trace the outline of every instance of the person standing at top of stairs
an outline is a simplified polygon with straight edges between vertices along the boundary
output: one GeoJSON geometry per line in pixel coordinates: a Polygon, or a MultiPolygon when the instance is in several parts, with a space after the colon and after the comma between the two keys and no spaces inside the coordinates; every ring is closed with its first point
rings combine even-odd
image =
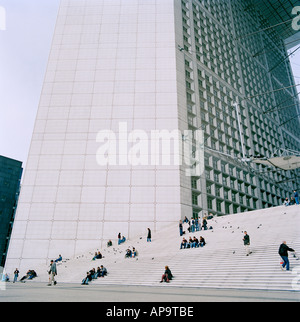
{"type": "Polygon", "coordinates": [[[297,191],[295,189],[294,191],[294,196],[295,202],[298,206],[299,204],[299,195],[297,191]]]}

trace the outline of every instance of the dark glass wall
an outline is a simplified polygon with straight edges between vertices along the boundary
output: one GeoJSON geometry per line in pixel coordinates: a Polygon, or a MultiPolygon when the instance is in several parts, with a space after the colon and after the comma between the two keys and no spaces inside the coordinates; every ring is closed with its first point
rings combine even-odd
{"type": "Polygon", "coordinates": [[[10,237],[12,229],[13,222],[18,199],[20,187],[20,183],[23,169],[22,168],[22,162],[4,157],[0,155],[0,266],[4,266],[7,251],[10,237]]]}

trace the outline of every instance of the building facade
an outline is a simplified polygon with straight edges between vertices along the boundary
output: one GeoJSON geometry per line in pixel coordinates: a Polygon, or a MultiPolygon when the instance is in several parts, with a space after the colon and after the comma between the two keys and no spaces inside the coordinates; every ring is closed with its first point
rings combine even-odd
{"type": "Polygon", "coordinates": [[[280,148],[300,149],[298,119],[293,118],[299,107],[291,71],[287,60],[280,64],[286,54],[282,34],[270,29],[261,32],[261,26],[270,26],[270,22],[258,10],[253,1],[187,0],[62,0],[60,8],[36,121],[8,257],[7,267],[27,267],[43,263],[60,254],[68,258],[83,251],[103,247],[108,239],[116,239],[118,232],[127,237],[145,235],[147,228],[158,230],[187,216],[203,216],[208,213],[222,215],[278,205],[296,184],[295,174],[270,170],[239,161],[245,155],[268,155],[280,148]],[[287,109],[280,108],[293,105],[287,109]]]}
{"type": "Polygon", "coordinates": [[[280,205],[286,197],[290,197],[293,191],[299,184],[298,171],[289,172],[235,161],[244,157],[261,156],[270,157],[280,149],[300,150],[299,104],[298,93],[292,74],[286,49],[286,42],[295,46],[299,43],[299,36],[297,42],[288,39],[300,33],[293,29],[291,15],[293,7],[291,2],[285,9],[282,1],[277,1],[273,8],[265,1],[182,1],[182,17],[183,39],[180,45],[183,49],[185,60],[186,85],[189,128],[202,128],[205,133],[205,177],[192,177],[192,196],[194,213],[200,213],[204,210],[219,215],[241,212],[280,205]],[[291,14],[285,16],[279,9],[291,14]],[[241,128],[241,136],[239,129],[239,121],[241,128]]]}
{"type": "Polygon", "coordinates": [[[17,161],[0,155],[0,256],[0,266],[4,266],[5,262],[10,238],[15,214],[15,210],[17,206],[18,199],[20,186],[20,182],[22,174],[22,162],[17,161]]]}

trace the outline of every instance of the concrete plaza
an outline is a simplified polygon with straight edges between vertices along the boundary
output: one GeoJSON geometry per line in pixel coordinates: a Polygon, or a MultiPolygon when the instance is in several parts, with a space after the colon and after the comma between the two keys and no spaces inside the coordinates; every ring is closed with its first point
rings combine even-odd
{"type": "Polygon", "coordinates": [[[290,292],[286,291],[278,292],[274,291],[246,290],[213,289],[199,288],[171,288],[164,284],[158,287],[126,286],[109,286],[93,285],[83,286],[79,284],[59,284],[51,287],[44,283],[24,283],[6,283],[5,290],[0,291],[0,302],[104,302],[113,303],[124,302],[128,303],[147,302],[161,302],[170,303],[178,302],[185,303],[208,302],[300,302],[300,292],[290,292]]]}

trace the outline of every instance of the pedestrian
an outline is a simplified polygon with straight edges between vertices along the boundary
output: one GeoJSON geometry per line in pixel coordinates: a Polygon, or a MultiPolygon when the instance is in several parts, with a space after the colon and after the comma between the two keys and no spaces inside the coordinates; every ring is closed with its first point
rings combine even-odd
{"type": "Polygon", "coordinates": [[[2,276],[2,280],[0,281],[5,282],[9,282],[9,275],[7,273],[3,273],[2,276]]]}
{"type": "Polygon", "coordinates": [[[180,236],[184,235],[183,234],[183,225],[182,220],[180,220],[179,225],[180,236]]]}
{"type": "Polygon", "coordinates": [[[191,218],[190,224],[191,222],[190,227],[190,232],[194,233],[195,231],[195,222],[194,218],[191,218]]]}
{"type": "Polygon", "coordinates": [[[123,235],[121,239],[121,233],[119,233],[118,236],[118,245],[120,245],[126,241],[126,239],[123,235]]]}
{"type": "Polygon", "coordinates": [[[201,236],[200,235],[199,242],[200,247],[204,247],[206,244],[205,239],[201,236]]]}
{"type": "Polygon", "coordinates": [[[164,273],[160,282],[161,284],[164,281],[168,283],[170,282],[171,279],[172,281],[173,276],[171,272],[171,271],[168,266],[165,266],[165,273],[164,273]]]}
{"type": "Polygon", "coordinates": [[[17,282],[17,280],[19,275],[19,271],[16,267],[16,269],[14,273],[14,279],[13,283],[17,282]]]}
{"type": "Polygon", "coordinates": [[[131,258],[132,254],[132,251],[128,248],[126,251],[125,258],[131,258]]]}
{"type": "Polygon", "coordinates": [[[102,265],[101,266],[101,277],[107,276],[108,273],[106,268],[102,265]]]}
{"type": "Polygon", "coordinates": [[[246,231],[244,233],[245,235],[243,239],[245,248],[246,250],[246,256],[249,256],[252,252],[250,250],[250,238],[246,231]]]}
{"type": "Polygon", "coordinates": [[[148,229],[147,242],[151,242],[151,231],[149,227],[148,229]]]}
{"type": "Polygon", "coordinates": [[[286,198],[284,202],[284,204],[286,207],[290,205],[290,201],[289,198],[286,198]]]}
{"type": "Polygon", "coordinates": [[[184,237],[181,243],[180,249],[184,248],[185,250],[187,243],[187,241],[184,237]]]}
{"type": "Polygon", "coordinates": [[[294,198],[297,205],[299,205],[299,196],[297,191],[295,189],[294,192],[294,198]]]}
{"type": "Polygon", "coordinates": [[[89,285],[89,282],[93,281],[92,280],[92,275],[89,271],[88,273],[87,271],[86,276],[82,281],[82,284],[80,285],[89,285]]]}
{"type": "Polygon", "coordinates": [[[54,286],[55,285],[58,283],[55,281],[55,276],[57,275],[57,271],[56,264],[52,259],[51,261],[49,271],[49,282],[48,286],[51,286],[53,281],[54,286]]]}
{"type": "Polygon", "coordinates": [[[57,263],[62,261],[62,255],[59,255],[57,259],[54,261],[57,263]]]}
{"type": "Polygon", "coordinates": [[[290,248],[286,245],[286,241],[283,241],[282,244],[281,244],[278,252],[281,257],[283,261],[281,268],[283,271],[286,266],[286,271],[289,271],[290,267],[288,256],[288,251],[292,252],[296,252],[291,248],[290,248]]]}
{"type": "Polygon", "coordinates": [[[137,257],[138,253],[136,249],[135,248],[134,246],[132,252],[131,257],[133,258],[137,257]]]}

